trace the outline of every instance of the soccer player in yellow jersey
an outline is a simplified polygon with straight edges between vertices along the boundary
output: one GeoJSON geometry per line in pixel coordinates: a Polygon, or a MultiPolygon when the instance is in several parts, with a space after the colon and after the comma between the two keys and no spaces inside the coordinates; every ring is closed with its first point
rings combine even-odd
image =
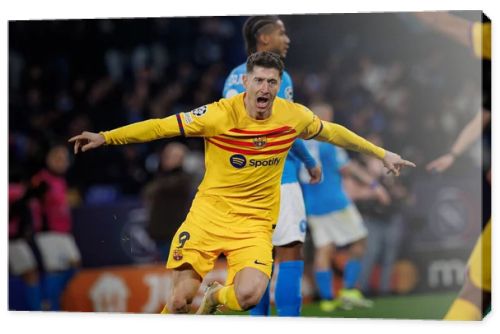
{"type": "Polygon", "coordinates": [[[114,145],[143,142],[179,135],[205,137],[205,175],[186,218],[174,237],[166,267],[173,270],[173,288],[170,298],[162,313],[187,313],[205,275],[212,269],[217,258],[221,253],[226,256],[228,264],[228,275],[225,287],[215,283],[209,285],[197,314],[214,313],[218,305],[223,305],[232,310],[247,310],[257,304],[265,290],[271,273],[272,261],[272,226],[276,223],[279,211],[280,183],[284,160],[295,138],[309,139],[314,138],[379,158],[392,173],[398,175],[402,167],[415,165],[396,154],[376,146],[339,125],[322,121],[305,106],[276,97],[280,84],[284,66],[279,56],[271,52],[258,52],[249,56],[247,62],[247,75],[243,78],[246,92],[199,108],[162,119],[148,120],[108,131],[97,133],[85,132],[70,139],[74,144],[74,152],[85,151],[104,145],[114,145]]]}
{"type": "MultiPolygon", "coordinates": [[[[481,136],[483,129],[491,122],[491,75],[490,71],[491,63],[491,22],[484,17],[484,22],[470,22],[457,16],[443,12],[422,12],[413,14],[422,22],[472,50],[475,56],[483,60],[483,104],[482,109],[463,129],[455,141],[450,151],[429,163],[426,167],[429,171],[444,172],[453,165],[457,157],[461,155],[469,146],[481,136]]],[[[458,296],[451,305],[444,318],[446,320],[481,320],[484,315],[488,313],[491,307],[491,217],[483,217],[487,220],[482,232],[469,258],[465,281],[463,286],[458,296]]],[[[491,186],[488,181],[483,184],[483,197],[490,198],[491,186]]]]}

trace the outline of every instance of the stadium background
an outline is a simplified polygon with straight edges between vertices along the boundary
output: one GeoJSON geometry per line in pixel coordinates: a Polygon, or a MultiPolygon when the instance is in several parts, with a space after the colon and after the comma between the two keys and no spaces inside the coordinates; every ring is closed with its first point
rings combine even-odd
{"type": "MultiPolygon", "coordinates": [[[[323,314],[311,304],[304,307],[304,315],[403,318],[440,318],[460,287],[467,256],[480,232],[481,200],[480,166],[481,146],[477,146],[446,175],[430,176],[421,166],[449,148],[459,130],[479,110],[481,64],[457,44],[416,24],[408,14],[337,14],[326,15],[283,16],[292,44],[285,64],[294,80],[296,101],[305,104],[321,99],[334,104],[337,121],[363,135],[380,132],[387,148],[401,153],[421,167],[402,176],[402,180],[412,196],[398,209],[404,221],[404,235],[394,273],[393,296],[383,297],[369,310],[323,314]],[[422,311],[423,304],[435,306],[422,311]]],[[[9,182],[25,181],[42,166],[48,145],[85,130],[101,130],[152,117],[162,117],[194,108],[219,98],[224,80],[230,70],[245,59],[240,29],[246,17],[220,17],[216,18],[172,18],[93,20],[21,21],[9,23],[9,182]]],[[[69,285],[63,297],[63,310],[157,312],[168,293],[169,277],[155,260],[157,254],[144,229],[148,216],[141,196],[144,185],[154,177],[160,151],[166,140],[144,145],[108,148],[76,157],[68,174],[73,218],[73,232],[82,255],[82,270],[69,285]],[[108,304],[102,301],[118,295],[122,303],[108,304]]],[[[197,179],[203,173],[201,141],[180,139],[191,149],[185,167],[197,179]]],[[[304,287],[308,302],[314,300],[314,285],[305,281],[304,287]]],[[[480,12],[458,13],[472,20],[479,20],[480,12]]],[[[224,279],[222,265],[212,278],[224,279]]],[[[336,261],[341,272],[342,259],[340,255],[336,261]]]]}

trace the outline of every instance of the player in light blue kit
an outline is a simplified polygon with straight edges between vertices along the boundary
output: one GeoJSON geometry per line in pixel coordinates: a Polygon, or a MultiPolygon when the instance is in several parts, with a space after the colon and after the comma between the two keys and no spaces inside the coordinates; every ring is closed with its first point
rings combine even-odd
{"type": "MultiPolygon", "coordinates": [[[[278,221],[273,234],[273,244],[276,248],[275,256],[280,262],[275,291],[275,302],[278,316],[299,316],[302,302],[301,286],[304,266],[302,255],[302,245],[305,239],[306,225],[305,208],[301,190],[297,177],[301,162],[303,162],[312,183],[318,182],[321,175],[321,170],[307,150],[302,140],[296,139],[287,157],[284,168],[281,185],[280,212],[278,221]]],[[[285,58],[290,42],[283,23],[277,16],[252,16],[244,23],[243,32],[248,55],[257,51],[272,51],[285,58]]],[[[246,72],[246,64],[244,63],[232,70],[226,81],[223,92],[223,97],[227,98],[244,91],[242,79],[246,72]]],[[[293,101],[293,87],[290,75],[285,70],[282,77],[282,82],[277,96],[293,101]]],[[[269,285],[259,304],[250,311],[251,315],[270,315],[269,298],[269,285]]]]}
{"type": "MultiPolygon", "coordinates": [[[[360,260],[365,250],[365,240],[368,234],[358,210],[345,193],[342,182],[342,174],[349,173],[362,182],[373,187],[376,195],[380,203],[389,204],[390,198],[386,190],[367,172],[361,166],[350,161],[344,149],[312,140],[305,143],[313,157],[319,161],[323,172],[320,182],[312,185],[308,183],[309,177],[303,169],[300,173],[300,179],[304,196],[308,222],[315,248],[315,257],[314,264],[316,284],[321,298],[320,307],[325,311],[332,311],[341,304],[345,309],[353,306],[370,307],[372,302],[364,298],[359,290],[355,286],[361,271],[361,264],[360,260]],[[344,268],[343,287],[340,293],[340,298],[334,301],[334,295],[332,287],[333,273],[330,260],[336,246],[346,246],[349,245],[349,253],[350,257],[344,268]]],[[[329,104],[317,103],[310,108],[321,120],[333,121],[333,109],[329,104]]]]}

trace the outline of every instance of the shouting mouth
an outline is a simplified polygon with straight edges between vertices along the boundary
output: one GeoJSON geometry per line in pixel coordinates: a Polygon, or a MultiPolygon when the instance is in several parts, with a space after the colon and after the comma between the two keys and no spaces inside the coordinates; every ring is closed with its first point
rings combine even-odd
{"type": "Polygon", "coordinates": [[[269,105],[270,99],[271,98],[267,97],[261,96],[263,97],[257,97],[256,104],[257,108],[260,109],[267,109],[269,105]]]}

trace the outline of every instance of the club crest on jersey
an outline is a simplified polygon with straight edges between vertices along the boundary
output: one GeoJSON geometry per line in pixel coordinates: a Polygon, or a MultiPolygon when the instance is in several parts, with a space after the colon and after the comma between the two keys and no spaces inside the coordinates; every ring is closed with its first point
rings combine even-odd
{"type": "Polygon", "coordinates": [[[180,249],[174,249],[173,252],[173,259],[176,261],[180,261],[183,257],[182,250],[180,249]]]}
{"type": "Polygon", "coordinates": [[[192,114],[198,117],[199,117],[205,114],[207,110],[207,106],[205,105],[191,111],[192,114]]]}
{"type": "Polygon", "coordinates": [[[266,136],[259,136],[261,137],[257,137],[253,138],[253,143],[255,148],[257,149],[261,149],[265,147],[267,143],[267,139],[266,136]]]}

